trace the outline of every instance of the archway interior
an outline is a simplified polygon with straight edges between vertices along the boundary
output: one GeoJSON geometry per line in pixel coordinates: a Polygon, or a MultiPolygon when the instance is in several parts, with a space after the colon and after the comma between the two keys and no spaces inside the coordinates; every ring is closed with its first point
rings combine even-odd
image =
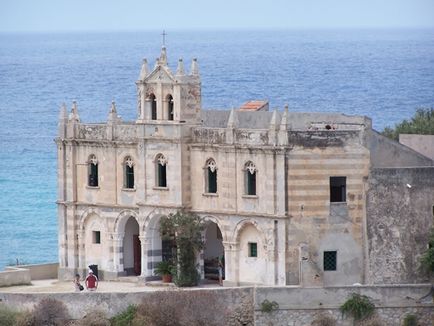
{"type": "Polygon", "coordinates": [[[124,270],[127,275],[140,275],[141,271],[141,247],[139,237],[139,227],[138,223],[135,218],[131,216],[128,220],[125,226],[125,233],[123,243],[123,252],[124,270]]]}
{"type": "Polygon", "coordinates": [[[224,249],[222,235],[221,231],[215,222],[208,222],[207,226],[205,230],[205,245],[203,255],[204,253],[204,265],[205,279],[218,280],[219,276],[218,269],[218,265],[219,259],[222,261],[224,270],[224,249]]]}

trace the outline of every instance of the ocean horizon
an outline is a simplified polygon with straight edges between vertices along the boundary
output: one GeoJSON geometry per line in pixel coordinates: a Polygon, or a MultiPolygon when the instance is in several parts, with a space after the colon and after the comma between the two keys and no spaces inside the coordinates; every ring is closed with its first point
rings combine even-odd
{"type": "MultiPolygon", "coordinates": [[[[57,262],[57,218],[56,147],[53,140],[56,136],[59,111],[62,102],[70,109],[73,100],[77,101],[79,115],[83,122],[106,122],[112,99],[116,101],[117,109],[124,121],[135,120],[137,112],[136,81],[140,72],[142,58],[147,57],[151,69],[159,54],[162,46],[160,31],[116,32],[0,33],[0,191],[0,270],[18,259],[20,263],[57,262]]],[[[363,115],[372,118],[374,128],[380,131],[412,116],[416,109],[434,107],[434,29],[334,29],[320,30],[293,29],[289,30],[245,30],[167,31],[166,44],[170,69],[175,70],[178,59],[182,57],[188,71],[192,59],[197,57],[202,83],[202,109],[229,109],[238,107],[248,100],[267,99],[272,109],[282,110],[286,103],[290,111],[305,112],[338,112],[350,115],[363,115]]]]}

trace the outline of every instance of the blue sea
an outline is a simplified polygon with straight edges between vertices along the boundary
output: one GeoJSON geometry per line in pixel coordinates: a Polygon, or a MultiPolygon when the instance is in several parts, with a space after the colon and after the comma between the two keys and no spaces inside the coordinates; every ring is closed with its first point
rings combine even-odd
{"type": "MultiPolygon", "coordinates": [[[[82,121],[93,122],[106,120],[111,101],[115,99],[120,115],[126,120],[136,119],[136,93],[135,82],[139,74],[142,58],[147,57],[152,67],[161,50],[161,32],[144,32],[106,33],[38,34],[0,34],[0,269],[18,260],[24,263],[57,262],[56,155],[55,136],[60,105],[65,101],[70,108],[72,100],[76,99],[82,121]]],[[[231,109],[250,99],[269,99],[271,107],[282,109],[286,102],[292,111],[329,111],[371,116],[375,129],[381,130],[411,116],[417,108],[434,106],[434,30],[292,30],[288,31],[238,31],[168,32],[167,41],[169,64],[175,70],[178,58],[182,57],[188,67],[193,57],[198,58],[202,81],[202,99],[204,108],[231,109]]]]}

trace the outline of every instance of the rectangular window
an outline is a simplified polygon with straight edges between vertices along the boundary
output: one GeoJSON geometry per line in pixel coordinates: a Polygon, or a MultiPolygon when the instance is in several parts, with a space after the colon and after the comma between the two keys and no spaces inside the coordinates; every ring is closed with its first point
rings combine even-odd
{"type": "Polygon", "coordinates": [[[158,164],[158,169],[157,174],[158,174],[157,178],[158,183],[158,187],[167,187],[166,170],[166,165],[158,164]]]}
{"type": "Polygon", "coordinates": [[[126,165],[125,168],[125,188],[132,189],[134,188],[134,166],[129,167],[131,166],[126,165]]]}
{"type": "Polygon", "coordinates": [[[89,164],[89,174],[88,185],[91,187],[98,187],[98,164],[91,164],[93,163],[89,164]]]}
{"type": "Polygon", "coordinates": [[[346,177],[343,177],[339,176],[341,177],[330,177],[330,202],[346,202],[346,177]]]}
{"type": "Polygon", "coordinates": [[[100,231],[93,231],[93,243],[96,244],[100,244],[101,242],[101,236],[100,231]]]}
{"type": "Polygon", "coordinates": [[[217,193],[217,170],[213,170],[215,171],[213,173],[209,167],[208,170],[208,183],[207,192],[210,193],[217,193]]]}
{"type": "Polygon", "coordinates": [[[324,251],[323,261],[323,265],[324,271],[336,271],[337,263],[337,251],[324,251]]]}
{"type": "Polygon", "coordinates": [[[251,173],[247,170],[245,171],[246,175],[246,194],[249,195],[256,195],[256,171],[253,173],[251,173]]]}
{"type": "Polygon", "coordinates": [[[257,243],[248,243],[248,251],[249,249],[248,256],[251,257],[257,257],[257,243]]]}

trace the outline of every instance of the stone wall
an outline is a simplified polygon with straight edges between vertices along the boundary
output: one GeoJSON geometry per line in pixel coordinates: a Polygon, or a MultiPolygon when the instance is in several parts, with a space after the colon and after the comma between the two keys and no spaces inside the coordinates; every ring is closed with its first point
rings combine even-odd
{"type": "Polygon", "coordinates": [[[5,270],[0,272],[0,287],[4,287],[25,284],[30,284],[31,281],[30,272],[28,269],[24,269],[16,267],[6,267],[5,270]]]}
{"type": "MultiPolygon", "coordinates": [[[[398,285],[394,286],[373,286],[318,288],[281,287],[230,288],[212,289],[193,289],[173,290],[179,293],[185,293],[186,298],[197,297],[204,297],[217,296],[218,310],[245,315],[254,314],[250,319],[255,319],[255,325],[267,325],[278,326],[282,325],[301,326],[311,325],[312,321],[320,315],[326,314],[335,317],[338,326],[352,326],[352,318],[342,319],[339,308],[353,292],[369,296],[376,307],[375,311],[377,318],[381,319],[385,326],[398,326],[409,312],[418,315],[420,326],[431,325],[434,305],[430,297],[420,301],[419,299],[428,293],[431,285],[398,285]],[[275,301],[279,304],[279,308],[275,311],[268,313],[261,311],[261,304],[264,300],[275,301]]],[[[127,293],[103,293],[95,292],[73,293],[4,293],[0,293],[0,303],[22,310],[32,309],[34,305],[44,298],[49,297],[62,301],[66,304],[72,317],[79,318],[96,309],[103,311],[110,317],[124,310],[131,304],[138,304],[145,298],[150,299],[159,297],[155,291],[127,293]]],[[[164,295],[169,294],[166,289],[164,295]]]]}
{"type": "Polygon", "coordinates": [[[375,305],[375,317],[379,319],[384,326],[399,326],[408,313],[416,314],[419,319],[419,325],[424,326],[432,325],[433,319],[432,313],[434,306],[430,297],[421,302],[417,301],[429,292],[430,285],[398,285],[396,286],[373,286],[318,288],[301,288],[281,287],[257,288],[255,292],[255,325],[280,326],[280,325],[303,326],[310,325],[317,317],[325,315],[331,316],[337,321],[336,326],[350,326],[354,324],[352,318],[343,318],[339,308],[353,292],[369,296],[375,305]],[[274,301],[279,304],[279,309],[269,313],[261,311],[261,303],[265,300],[274,301]]]}
{"type": "Polygon", "coordinates": [[[367,214],[368,256],[369,272],[367,283],[381,284],[402,283],[413,283],[429,281],[428,279],[419,269],[420,256],[427,248],[430,229],[433,224],[434,186],[434,166],[425,168],[392,168],[372,169],[369,180],[369,188],[367,198],[367,214]]]}

